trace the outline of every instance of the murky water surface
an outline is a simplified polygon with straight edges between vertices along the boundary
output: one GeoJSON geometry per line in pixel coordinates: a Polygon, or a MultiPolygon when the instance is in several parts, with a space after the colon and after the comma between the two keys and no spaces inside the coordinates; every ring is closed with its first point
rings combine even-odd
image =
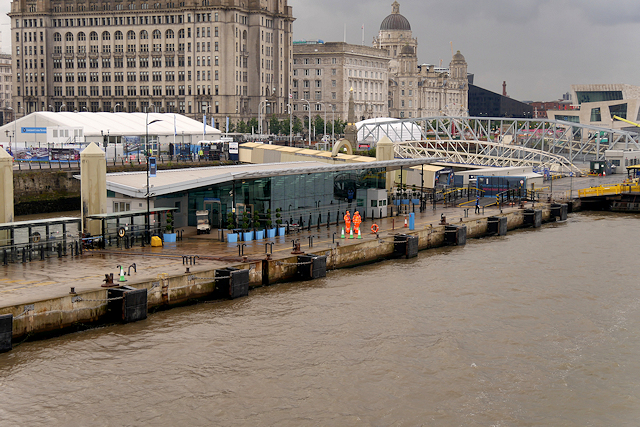
{"type": "Polygon", "coordinates": [[[249,299],[203,304],[152,314],[146,321],[127,325],[116,325],[17,346],[12,352],[0,355],[0,425],[61,426],[89,425],[96,426],[256,425],[301,426],[615,426],[639,425],[640,413],[640,293],[638,260],[639,216],[591,213],[572,216],[567,223],[544,226],[541,230],[513,232],[505,237],[469,241],[468,246],[423,252],[417,259],[388,261],[368,266],[329,273],[325,280],[279,285],[252,291],[249,299]]]}

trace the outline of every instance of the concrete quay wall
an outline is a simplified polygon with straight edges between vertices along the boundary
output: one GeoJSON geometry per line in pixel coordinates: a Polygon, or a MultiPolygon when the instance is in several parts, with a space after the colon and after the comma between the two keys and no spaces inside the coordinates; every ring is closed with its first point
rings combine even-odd
{"type": "MultiPolygon", "coordinates": [[[[27,337],[60,333],[85,328],[90,324],[115,322],[108,309],[108,288],[99,288],[65,296],[8,307],[0,308],[0,314],[13,314],[13,342],[27,337]]],[[[137,289],[147,289],[147,309],[153,311],[187,303],[192,300],[217,298],[215,276],[216,269],[170,276],[166,274],[158,275],[157,279],[127,285],[137,289]]],[[[327,270],[351,267],[394,257],[394,238],[391,234],[379,239],[358,241],[345,245],[332,245],[332,247],[308,252],[327,256],[327,270]]],[[[234,268],[249,270],[249,287],[256,287],[297,280],[298,260],[296,255],[282,258],[267,260],[260,260],[233,265],[234,268]]],[[[423,250],[445,246],[445,228],[442,224],[418,230],[410,231],[404,227],[396,230],[398,234],[406,233],[419,237],[418,249],[423,250]]],[[[467,227],[467,238],[480,238],[487,235],[488,217],[455,223],[451,225],[463,225],[467,227]]],[[[524,212],[520,210],[499,215],[507,217],[507,230],[524,227],[524,212]]],[[[555,220],[551,215],[550,207],[546,205],[536,208],[542,210],[542,221],[547,222],[555,220]]]]}

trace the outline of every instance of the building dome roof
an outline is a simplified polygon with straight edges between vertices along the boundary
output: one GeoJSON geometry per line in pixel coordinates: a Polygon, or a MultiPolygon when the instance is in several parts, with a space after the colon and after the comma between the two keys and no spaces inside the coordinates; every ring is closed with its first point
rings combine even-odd
{"type": "Polygon", "coordinates": [[[403,55],[414,55],[414,48],[408,45],[404,45],[401,51],[402,56],[403,55]]]}
{"type": "Polygon", "coordinates": [[[453,57],[453,61],[460,62],[465,62],[465,58],[460,52],[460,50],[458,50],[456,54],[453,57]]]}
{"type": "Polygon", "coordinates": [[[411,27],[409,22],[404,16],[399,13],[399,3],[395,0],[392,6],[392,13],[385,18],[382,22],[380,27],[380,31],[398,30],[405,31],[411,31],[411,27]]]}

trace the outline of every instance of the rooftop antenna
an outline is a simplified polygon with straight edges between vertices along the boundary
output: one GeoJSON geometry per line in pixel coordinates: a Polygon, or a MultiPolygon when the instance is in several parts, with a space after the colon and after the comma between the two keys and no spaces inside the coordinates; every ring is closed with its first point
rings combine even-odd
{"type": "Polygon", "coordinates": [[[362,27],[362,44],[364,47],[365,43],[365,27],[363,22],[362,27]]]}
{"type": "Polygon", "coordinates": [[[451,55],[453,59],[454,54],[453,51],[452,40],[450,43],[451,51],[451,55]]]}
{"type": "Polygon", "coordinates": [[[344,27],[344,43],[348,42],[347,41],[347,27],[345,22],[344,27]]]}

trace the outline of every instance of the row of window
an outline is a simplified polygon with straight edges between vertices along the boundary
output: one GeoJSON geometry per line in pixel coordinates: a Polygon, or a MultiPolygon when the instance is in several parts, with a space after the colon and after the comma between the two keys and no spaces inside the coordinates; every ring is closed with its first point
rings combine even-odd
{"type": "MultiPolygon", "coordinates": [[[[89,40],[94,41],[102,40],[103,41],[111,41],[111,32],[105,31],[99,36],[97,32],[93,31],[89,33],[89,40]]],[[[149,34],[147,30],[142,30],[139,34],[131,30],[126,33],[126,40],[134,40],[138,37],[141,39],[149,39],[149,34]]],[[[87,36],[84,32],[80,32],[74,37],[74,33],[67,32],[64,37],[64,42],[73,42],[76,37],[78,41],[87,41],[87,36]]],[[[205,37],[211,37],[211,27],[197,27],[194,33],[196,38],[205,37]]],[[[187,28],[185,33],[185,29],[179,29],[177,38],[191,38],[192,33],[191,28],[187,28]]],[[[169,29],[165,31],[164,38],[169,40],[177,37],[173,30],[169,29]]],[[[151,36],[154,39],[162,39],[162,32],[157,29],[152,31],[151,36]]],[[[116,31],[112,37],[116,40],[124,40],[124,33],[121,31],[116,31]]],[[[31,33],[24,33],[24,42],[31,41],[36,41],[35,32],[32,39],[31,33]]],[[[53,35],[54,42],[62,42],[63,38],[61,33],[55,32],[53,35]]],[[[219,31],[218,27],[214,27],[214,37],[219,37],[219,31]]],[[[19,42],[20,33],[16,31],[16,42],[19,42]]]]}
{"type": "MultiPolygon", "coordinates": [[[[185,22],[184,15],[156,15],[150,16],[111,17],[93,18],[63,18],[52,19],[53,27],[74,27],[97,26],[149,25],[170,24],[182,24],[185,22]]],[[[211,22],[212,13],[204,13],[202,14],[195,14],[194,22],[211,22]]],[[[23,27],[37,27],[38,21],[34,19],[25,20],[23,22],[23,27]]],[[[186,13],[186,23],[192,23],[192,17],[190,13],[186,13]]],[[[214,13],[214,21],[218,23],[219,17],[219,13],[214,13]]],[[[20,28],[20,20],[16,18],[16,28],[20,28]]],[[[40,27],[42,27],[44,22],[40,19],[40,27]]],[[[110,6],[106,4],[102,6],[110,6]]]]}
{"type": "MultiPolygon", "coordinates": [[[[126,96],[181,96],[204,95],[219,95],[218,85],[212,90],[211,86],[204,86],[197,85],[195,93],[192,93],[192,87],[183,85],[177,86],[169,85],[165,86],[156,85],[152,86],[126,86],[126,96]]],[[[64,96],[75,97],[77,92],[77,97],[84,97],[88,96],[95,97],[101,96],[106,97],[125,97],[125,86],[89,86],[87,91],[87,86],[78,86],[76,91],[76,86],[53,86],[53,96],[60,97],[64,96]]],[[[40,87],[40,92],[38,86],[24,87],[24,96],[47,96],[44,85],[40,87]]],[[[21,87],[17,87],[17,96],[22,96],[21,91],[21,87]]]]}

